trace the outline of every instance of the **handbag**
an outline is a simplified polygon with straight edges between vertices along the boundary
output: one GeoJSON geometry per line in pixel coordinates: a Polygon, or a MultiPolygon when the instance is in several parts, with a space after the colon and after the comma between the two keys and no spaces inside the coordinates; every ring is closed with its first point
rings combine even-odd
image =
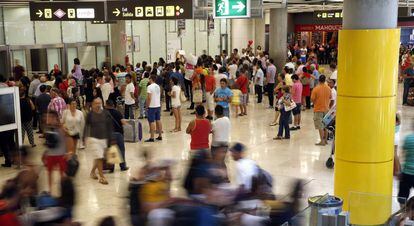
{"type": "Polygon", "coordinates": [[[106,162],[113,165],[114,164],[118,164],[123,162],[122,158],[119,152],[119,149],[117,145],[112,145],[106,150],[105,157],[106,162]]]}
{"type": "Polygon", "coordinates": [[[79,167],[79,163],[77,155],[73,155],[67,160],[67,164],[66,175],[70,177],[74,177],[75,176],[77,172],[79,167]]]}
{"type": "Polygon", "coordinates": [[[202,103],[203,99],[203,97],[202,90],[200,89],[196,90],[194,90],[193,93],[193,102],[196,103],[202,103]]]}
{"type": "Polygon", "coordinates": [[[290,106],[285,106],[285,111],[287,112],[292,110],[297,107],[296,103],[292,101],[291,102],[290,106]]]}
{"type": "Polygon", "coordinates": [[[181,91],[180,94],[180,101],[182,102],[186,102],[187,101],[187,97],[185,95],[183,91],[181,91]]]}

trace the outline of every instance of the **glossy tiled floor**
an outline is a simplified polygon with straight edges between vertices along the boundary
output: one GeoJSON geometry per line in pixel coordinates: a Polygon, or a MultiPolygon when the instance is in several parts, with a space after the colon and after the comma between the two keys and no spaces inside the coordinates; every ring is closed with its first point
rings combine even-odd
{"type": "MultiPolygon", "coordinates": [[[[333,170],[325,168],[325,162],[330,154],[330,146],[322,147],[313,145],[318,141],[318,132],[314,130],[311,110],[303,113],[302,129],[292,133],[290,140],[276,141],[272,139],[276,134],[277,127],[269,127],[268,125],[274,116],[274,110],[266,108],[267,105],[254,103],[252,95],[248,110],[248,116],[237,118],[232,117],[232,127],[231,140],[243,142],[248,148],[248,156],[258,162],[259,165],[273,174],[275,181],[275,191],[278,195],[282,196],[288,193],[292,182],[297,178],[303,178],[307,183],[304,198],[318,194],[333,193],[333,170]]],[[[127,172],[120,172],[117,166],[115,173],[106,175],[110,185],[102,185],[89,178],[91,163],[87,150],[78,150],[81,163],[80,171],[75,180],[77,188],[78,199],[75,211],[75,219],[85,223],[85,225],[96,225],[96,220],[103,216],[110,215],[117,216],[120,225],[127,225],[127,217],[128,213],[126,196],[127,192],[128,179],[143,164],[139,154],[145,148],[150,149],[156,159],[169,158],[178,160],[178,164],[174,168],[173,195],[182,196],[181,181],[185,173],[189,148],[189,136],[184,132],[172,134],[168,132],[173,127],[174,119],[164,113],[162,119],[165,133],[163,141],[148,145],[141,143],[127,143],[127,162],[131,169],[127,172]]],[[[412,128],[412,120],[414,116],[413,107],[399,107],[403,114],[402,137],[412,128]]],[[[18,170],[2,168],[0,172],[0,182],[13,176],[18,170]]],[[[184,109],[183,129],[193,117],[188,111],[184,109]]],[[[42,189],[46,189],[46,176],[43,170],[39,185],[42,189]]],[[[231,174],[235,174],[233,169],[234,163],[229,157],[228,162],[231,174]]],[[[148,124],[143,120],[144,131],[148,131],[148,124]]],[[[40,156],[43,148],[37,146],[36,151],[40,156]]],[[[394,185],[394,193],[396,190],[396,185],[394,185]]]]}

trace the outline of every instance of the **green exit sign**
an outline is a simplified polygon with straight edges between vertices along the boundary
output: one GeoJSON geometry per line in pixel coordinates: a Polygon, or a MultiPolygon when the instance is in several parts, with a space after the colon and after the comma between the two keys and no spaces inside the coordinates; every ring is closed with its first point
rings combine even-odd
{"type": "Polygon", "coordinates": [[[214,16],[216,18],[249,18],[250,16],[250,0],[213,0],[214,16]]]}

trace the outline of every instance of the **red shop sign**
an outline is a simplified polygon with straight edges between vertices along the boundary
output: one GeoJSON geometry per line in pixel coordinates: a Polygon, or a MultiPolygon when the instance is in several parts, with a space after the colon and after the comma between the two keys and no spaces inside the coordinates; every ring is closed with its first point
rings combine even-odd
{"type": "Polygon", "coordinates": [[[334,24],[330,24],[318,25],[312,24],[310,25],[296,25],[295,28],[295,32],[312,32],[323,31],[328,32],[337,31],[342,29],[342,25],[334,24]]]}

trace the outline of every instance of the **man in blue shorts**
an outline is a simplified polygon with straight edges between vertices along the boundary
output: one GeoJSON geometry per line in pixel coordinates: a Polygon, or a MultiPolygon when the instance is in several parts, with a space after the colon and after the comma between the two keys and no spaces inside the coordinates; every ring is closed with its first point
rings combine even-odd
{"type": "Polygon", "coordinates": [[[155,82],[157,77],[156,74],[151,74],[149,81],[149,85],[150,84],[147,88],[147,98],[146,102],[148,122],[149,122],[151,137],[147,140],[144,142],[154,142],[155,132],[156,131],[157,131],[159,135],[156,139],[158,140],[162,140],[162,125],[160,120],[161,112],[161,105],[160,100],[161,100],[160,96],[161,94],[160,87],[155,82]]]}

